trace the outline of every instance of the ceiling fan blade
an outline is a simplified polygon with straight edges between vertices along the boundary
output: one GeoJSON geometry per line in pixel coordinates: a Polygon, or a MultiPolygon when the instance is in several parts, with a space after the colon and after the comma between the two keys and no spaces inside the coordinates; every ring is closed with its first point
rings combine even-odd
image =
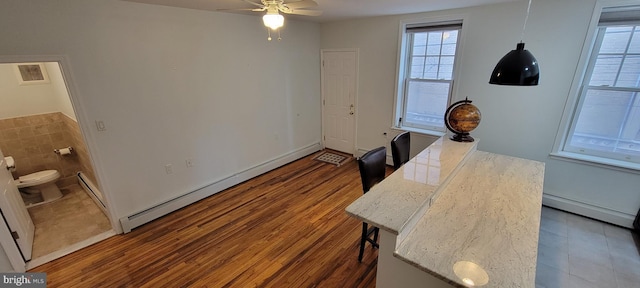
{"type": "Polygon", "coordinates": [[[284,3],[284,5],[292,9],[309,8],[318,6],[317,2],[316,2],[312,0],[302,0],[300,1],[296,1],[292,2],[284,3]]]}
{"type": "Polygon", "coordinates": [[[264,8],[266,7],[261,3],[257,3],[252,1],[246,0],[242,0],[245,2],[259,7],[264,8]]]}
{"type": "Polygon", "coordinates": [[[304,10],[301,9],[297,10],[290,10],[292,11],[287,13],[290,14],[301,15],[308,16],[318,16],[322,14],[322,11],[318,10],[304,10]]]}
{"type": "Polygon", "coordinates": [[[264,11],[263,9],[257,8],[259,9],[249,8],[240,8],[238,9],[231,8],[227,9],[216,9],[216,11],[264,11]]]}

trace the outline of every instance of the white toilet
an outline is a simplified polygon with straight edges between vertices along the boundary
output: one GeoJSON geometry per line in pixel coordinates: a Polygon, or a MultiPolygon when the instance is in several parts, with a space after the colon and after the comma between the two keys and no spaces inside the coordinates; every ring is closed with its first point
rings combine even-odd
{"type": "MultiPolygon", "coordinates": [[[[29,207],[51,202],[58,199],[62,198],[62,194],[58,187],[56,186],[55,181],[60,178],[60,173],[56,170],[45,170],[18,177],[14,182],[22,194],[26,205],[29,207]]],[[[12,157],[9,156],[4,158],[10,171],[15,171],[15,163],[12,157]]]]}

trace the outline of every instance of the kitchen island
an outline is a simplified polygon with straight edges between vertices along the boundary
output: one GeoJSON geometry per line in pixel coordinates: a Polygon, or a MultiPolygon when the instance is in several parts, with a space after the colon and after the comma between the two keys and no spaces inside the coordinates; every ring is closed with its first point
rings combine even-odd
{"type": "Polygon", "coordinates": [[[455,142],[443,137],[436,141],[349,206],[345,211],[351,216],[381,228],[376,287],[535,287],[535,275],[544,170],[545,163],[476,150],[478,142],[465,143],[455,142]]]}

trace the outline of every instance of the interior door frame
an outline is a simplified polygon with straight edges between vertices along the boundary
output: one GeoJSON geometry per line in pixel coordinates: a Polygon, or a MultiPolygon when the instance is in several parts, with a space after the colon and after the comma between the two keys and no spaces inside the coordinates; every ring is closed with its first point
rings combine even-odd
{"type": "Polygon", "coordinates": [[[80,130],[91,160],[91,164],[98,179],[96,179],[104,197],[106,209],[109,215],[107,215],[113,230],[118,234],[122,234],[122,228],[119,221],[115,216],[117,211],[113,204],[112,198],[109,192],[107,179],[102,170],[101,160],[96,152],[98,147],[89,127],[93,128],[93,125],[87,126],[92,122],[90,118],[86,113],[85,105],[81,97],[78,97],[79,94],[75,84],[73,75],[68,57],[61,55],[0,55],[0,64],[43,62],[55,62],[59,65],[65,84],[80,130]]]}
{"type": "Polygon", "coordinates": [[[321,125],[322,135],[321,139],[322,149],[326,148],[325,141],[325,106],[326,92],[324,88],[324,83],[325,79],[324,72],[325,74],[324,63],[325,58],[324,53],[327,52],[355,52],[355,84],[353,104],[354,104],[354,112],[353,137],[354,141],[351,154],[355,156],[357,152],[358,119],[358,115],[359,107],[358,103],[359,85],[359,48],[340,48],[338,49],[321,49],[321,108],[322,106],[321,115],[321,125]]]}

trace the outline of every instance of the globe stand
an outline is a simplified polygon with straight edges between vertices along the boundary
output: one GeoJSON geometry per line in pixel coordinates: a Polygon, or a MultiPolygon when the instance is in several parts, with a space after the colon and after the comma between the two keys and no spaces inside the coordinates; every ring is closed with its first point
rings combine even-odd
{"type": "Polygon", "coordinates": [[[468,134],[479,125],[481,118],[481,114],[477,107],[471,104],[473,102],[465,97],[465,100],[459,101],[449,106],[445,113],[444,118],[445,126],[455,134],[449,138],[452,140],[458,142],[474,142],[474,138],[468,134]]]}
{"type": "Polygon", "coordinates": [[[474,142],[475,140],[474,138],[469,135],[469,133],[455,133],[454,131],[455,134],[449,138],[452,140],[458,142],[474,142]]]}

